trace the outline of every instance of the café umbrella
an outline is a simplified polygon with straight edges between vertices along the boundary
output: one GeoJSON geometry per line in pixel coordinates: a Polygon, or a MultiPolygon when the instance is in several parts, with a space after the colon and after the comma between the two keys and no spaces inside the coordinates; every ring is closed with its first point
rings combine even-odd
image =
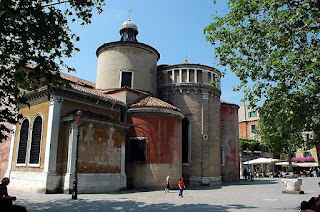
{"type": "Polygon", "coordinates": [[[258,159],[254,159],[249,161],[247,161],[242,164],[250,165],[265,164],[269,164],[274,163],[280,161],[280,159],[266,158],[256,158],[258,159]]]}

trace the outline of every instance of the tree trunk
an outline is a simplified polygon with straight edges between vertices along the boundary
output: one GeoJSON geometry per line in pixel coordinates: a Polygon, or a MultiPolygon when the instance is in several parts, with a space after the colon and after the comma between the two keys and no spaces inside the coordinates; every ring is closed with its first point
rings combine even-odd
{"type": "Polygon", "coordinates": [[[288,163],[289,163],[288,167],[288,171],[291,172],[293,171],[292,162],[292,155],[290,151],[288,154],[288,163]]]}

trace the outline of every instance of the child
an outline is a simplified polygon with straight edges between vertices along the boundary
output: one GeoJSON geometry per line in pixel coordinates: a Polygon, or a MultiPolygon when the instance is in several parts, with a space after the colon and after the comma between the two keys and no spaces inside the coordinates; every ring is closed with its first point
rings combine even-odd
{"type": "Polygon", "coordinates": [[[183,180],[183,179],[181,176],[178,186],[179,184],[179,197],[183,197],[183,191],[185,187],[183,180]]]}

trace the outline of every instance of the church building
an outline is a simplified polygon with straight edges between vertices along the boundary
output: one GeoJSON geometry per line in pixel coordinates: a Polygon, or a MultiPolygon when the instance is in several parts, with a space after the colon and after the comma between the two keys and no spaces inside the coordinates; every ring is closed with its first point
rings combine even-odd
{"type": "MultiPolygon", "coordinates": [[[[188,62],[172,65],[158,65],[160,54],[156,49],[137,40],[138,26],[129,19],[123,23],[120,29],[120,41],[102,44],[96,51],[98,65],[96,84],[61,72],[61,78],[71,86],[50,92],[45,87],[29,94],[30,106],[20,106],[19,111],[24,117],[14,128],[8,159],[8,167],[5,175],[11,179],[10,188],[47,193],[65,192],[70,193],[72,189],[72,181],[77,166],[79,193],[100,193],[133,188],[140,189],[164,189],[166,176],[171,173],[170,182],[173,187],[177,187],[179,178],[183,177],[187,185],[192,186],[206,185],[211,186],[221,185],[221,183],[239,181],[239,168],[240,164],[239,149],[238,105],[221,100],[220,71],[212,67],[188,62]]],[[[28,68],[33,69],[32,64],[28,68]]]]}

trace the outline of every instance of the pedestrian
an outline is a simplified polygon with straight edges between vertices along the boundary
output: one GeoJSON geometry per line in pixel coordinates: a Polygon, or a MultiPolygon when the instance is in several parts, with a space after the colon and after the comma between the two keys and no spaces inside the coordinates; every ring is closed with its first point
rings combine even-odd
{"type": "Polygon", "coordinates": [[[17,197],[8,195],[7,186],[10,182],[9,178],[6,177],[2,179],[2,183],[0,185],[0,208],[2,212],[27,212],[27,211],[24,206],[14,205],[11,203],[17,199],[15,198],[17,197]]]}
{"type": "Polygon", "coordinates": [[[248,177],[248,172],[246,168],[245,168],[243,172],[243,175],[245,179],[246,182],[248,177]]]}
{"type": "Polygon", "coordinates": [[[254,170],[252,169],[250,169],[250,176],[252,182],[254,179],[254,170]]]}
{"type": "Polygon", "coordinates": [[[166,180],[165,194],[166,193],[168,192],[169,194],[170,186],[170,181],[169,183],[170,179],[170,173],[168,173],[166,180]]]}
{"type": "Polygon", "coordinates": [[[179,197],[183,197],[183,191],[185,188],[184,182],[182,176],[179,181],[179,185],[178,183],[179,187],[179,197]]]}

